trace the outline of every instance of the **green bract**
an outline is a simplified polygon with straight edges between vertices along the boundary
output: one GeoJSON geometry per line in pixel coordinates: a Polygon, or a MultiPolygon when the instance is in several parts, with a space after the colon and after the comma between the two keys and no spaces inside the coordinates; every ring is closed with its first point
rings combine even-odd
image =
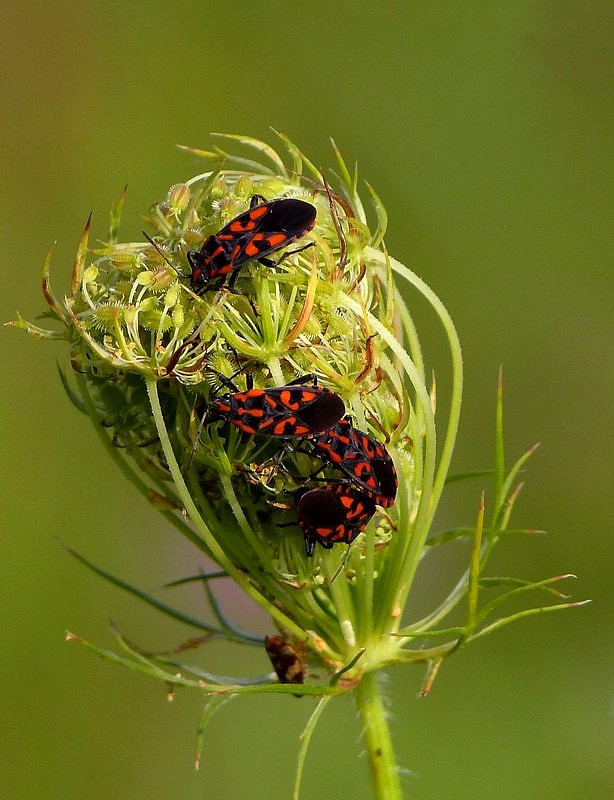
{"type": "MultiPolygon", "coordinates": [[[[530,450],[508,471],[504,466],[501,387],[497,407],[495,484],[488,521],[482,503],[476,503],[476,525],[427,536],[446,481],[459,419],[462,385],[461,351],[453,323],[437,296],[412,272],[386,253],[383,243],[387,215],[370,185],[360,198],[358,180],[335,149],[338,177],[324,176],[283,135],[284,159],[262,141],[228,136],[226,142],[252,151],[248,157],[194,150],[211,169],[171,188],[145,219],[152,241],[119,242],[117,236],[123,196],[112,215],[108,242],[88,251],[89,222],[77,253],[69,297],[60,302],[51,291],[46,260],[43,289],[51,311],[64,326],[61,333],[45,330],[19,319],[14,323],[33,334],[69,340],[71,369],[63,369],[63,379],[73,402],[90,416],[106,448],[130,480],[195,547],[219,566],[217,573],[187,576],[184,581],[203,583],[217,621],[213,624],[191,618],[85,562],[113,582],[201,632],[263,648],[263,639],[232,624],[216,606],[214,580],[231,578],[270,615],[272,631],[306,677],[303,684],[284,684],[268,672],[260,680],[218,677],[173,657],[144,657],[124,643],[128,656],[101,653],[168,683],[197,687],[209,697],[204,721],[222,697],[249,692],[283,692],[324,697],[354,691],[364,725],[378,796],[392,799],[401,795],[375,673],[384,666],[411,661],[429,664],[426,692],[443,658],[465,643],[522,615],[569,606],[561,602],[492,620],[491,614],[506,598],[537,588],[561,597],[551,586],[559,577],[538,583],[482,574],[494,544],[508,530],[509,517],[517,492],[514,481],[530,450]],[[317,547],[313,558],[306,557],[303,536],[296,523],[295,492],[319,465],[305,451],[285,451],[279,442],[216,423],[201,425],[201,416],[211,398],[227,391],[231,379],[244,389],[248,373],[257,387],[275,387],[308,373],[341,396],[355,426],[385,444],[394,461],[400,484],[394,506],[379,510],[352,546],[317,547]],[[198,251],[204,240],[247,209],[254,194],[270,199],[294,197],[309,201],[317,208],[316,226],[299,244],[313,243],[270,266],[253,261],[242,266],[236,295],[223,288],[196,294],[190,284],[187,252],[198,251]],[[459,538],[471,541],[469,564],[445,599],[419,621],[403,614],[420,560],[459,538]],[[449,361],[436,367],[451,400],[443,410],[436,407],[432,365],[426,366],[410,306],[419,299],[429,305],[449,344],[449,361]],[[484,603],[482,593],[495,587],[499,592],[484,603]]],[[[318,707],[304,739],[304,748],[322,706],[318,707]]],[[[329,468],[323,472],[331,481],[341,473],[329,468]]]]}

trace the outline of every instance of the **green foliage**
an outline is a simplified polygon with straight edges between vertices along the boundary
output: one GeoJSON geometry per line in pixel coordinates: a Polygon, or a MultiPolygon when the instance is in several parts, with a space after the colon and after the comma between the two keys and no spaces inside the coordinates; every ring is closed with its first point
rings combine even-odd
{"type": "Polygon", "coordinates": [[[43,293],[60,332],[17,319],[13,324],[40,338],[63,338],[69,342],[72,377],[64,364],[59,373],[71,402],[90,417],[107,452],[131,482],[197,550],[219,564],[220,572],[185,577],[183,583],[201,582],[213,624],[188,615],[69,551],[97,575],[199,633],[171,653],[146,653],[117,633],[121,656],[69,635],[101,656],[168,685],[195,688],[207,698],[198,732],[199,749],[207,722],[228,697],[249,693],[282,693],[322,697],[303,735],[295,793],[296,798],[309,739],[329,698],[353,691],[362,718],[378,797],[401,796],[375,674],[385,666],[411,662],[428,664],[424,693],[428,692],[443,660],[464,645],[519,618],[578,605],[566,601],[515,610],[493,620],[493,611],[533,590],[564,599],[553,586],[567,575],[536,581],[485,574],[492,551],[502,537],[535,533],[508,526],[520,489],[517,478],[534,447],[505,468],[501,378],[496,411],[494,469],[450,476],[449,469],[459,422],[462,390],[462,354],[453,321],[439,299],[419,277],[389,255],[383,244],[388,217],[375,191],[368,184],[369,214],[360,196],[357,171],[350,172],[336,147],[338,178],[332,187],[316,167],[282,134],[285,155],[250,137],[222,136],[223,146],[207,151],[188,149],[207,161],[208,171],[173,187],[146,217],[154,235],[141,242],[118,242],[125,189],[111,214],[108,240],[89,251],[89,219],[73,265],[70,297],[60,304],[50,287],[48,255],[43,270],[43,293]],[[304,452],[285,453],[282,466],[277,443],[199,423],[200,415],[223,384],[248,372],[261,387],[279,386],[307,372],[340,395],[358,428],[385,442],[399,474],[398,498],[392,508],[379,510],[365,531],[349,548],[320,549],[308,559],[298,527],[282,531],[281,525],[297,523],[292,498],[310,466],[304,452]],[[241,269],[241,295],[224,289],[196,295],[184,279],[186,255],[247,208],[253,195],[307,198],[317,209],[317,225],[309,235],[314,246],[290,254],[273,268],[253,262],[241,269]],[[263,638],[239,627],[221,611],[213,584],[231,579],[265,611],[286,644],[305,665],[306,683],[280,683],[276,674],[228,677],[204,671],[183,657],[186,651],[215,637],[262,648],[263,638]],[[420,562],[463,540],[472,542],[469,563],[444,600],[420,620],[408,621],[403,611],[420,562]],[[475,525],[432,533],[433,520],[446,484],[478,476],[494,478],[492,509],[480,497],[475,525]],[[427,304],[446,337],[450,363],[437,369],[449,391],[449,407],[440,411],[412,313],[398,291],[397,280],[407,283],[418,302],[427,304]],[[234,155],[239,144],[248,155],[234,155]]]}

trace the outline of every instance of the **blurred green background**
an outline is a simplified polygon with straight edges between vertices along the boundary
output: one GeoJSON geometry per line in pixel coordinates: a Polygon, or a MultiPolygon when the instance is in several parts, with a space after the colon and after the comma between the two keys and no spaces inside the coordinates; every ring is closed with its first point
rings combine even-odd
{"type": "MultiPolygon", "coordinates": [[[[38,3],[4,4],[0,51],[4,115],[0,153],[5,209],[0,218],[3,265],[2,319],[41,312],[40,266],[50,244],[57,238],[53,267],[56,289],[63,292],[87,213],[94,210],[94,236],[104,236],[109,210],[126,182],[129,188],[122,233],[128,239],[139,234],[141,214],[175,182],[203,170],[202,162],[175,149],[177,142],[207,148],[210,131],[238,132],[272,140],[268,125],[286,132],[318,165],[333,167],[329,136],[375,187],[391,215],[386,245],[436,290],[455,318],[464,347],[467,388],[455,468],[491,466],[495,388],[499,364],[504,366],[507,439],[510,460],[539,440],[543,445],[530,463],[515,523],[549,530],[549,536],[502,545],[492,569],[533,578],[575,571],[574,599],[593,598],[593,605],[520,623],[461,651],[444,665],[429,699],[418,699],[422,668],[391,670],[388,680],[393,730],[408,796],[426,800],[614,797],[614,688],[612,575],[612,270],[612,3],[535,0],[445,3],[254,2],[38,3]]],[[[299,734],[313,706],[306,698],[244,698],[227,705],[207,730],[201,771],[191,765],[200,698],[182,691],[168,704],[162,688],[62,641],[65,627],[111,647],[110,617],[145,647],[169,648],[191,634],[147,611],[82,568],[59,547],[57,536],[101,565],[151,590],[196,568],[195,556],[120,477],[103,453],[89,423],[66,402],[53,362],[64,350],[6,328],[2,333],[3,520],[1,597],[3,637],[0,785],[6,798],[131,798],[135,800],[289,797],[299,734]]],[[[303,800],[327,796],[369,800],[371,789],[351,699],[332,703],[315,734],[305,774],[303,800]]],[[[211,645],[200,655],[213,670],[252,674],[268,670],[262,653],[211,645]]],[[[477,481],[445,495],[440,524],[471,524],[482,483],[477,481]]],[[[248,606],[238,597],[231,611],[245,626],[250,623],[248,606]]],[[[185,607],[197,612],[201,598],[194,592],[185,607]]],[[[440,352],[436,338],[431,354],[436,365],[440,352]]]]}

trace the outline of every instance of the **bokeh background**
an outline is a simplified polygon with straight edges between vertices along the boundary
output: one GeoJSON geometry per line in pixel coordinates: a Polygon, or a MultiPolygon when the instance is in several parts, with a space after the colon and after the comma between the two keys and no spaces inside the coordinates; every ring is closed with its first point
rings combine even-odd
{"type": "MultiPolygon", "coordinates": [[[[53,272],[58,292],[64,289],[86,215],[94,210],[94,236],[104,236],[109,210],[126,182],[129,188],[122,235],[137,237],[142,213],[174,183],[204,169],[202,163],[174,148],[177,143],[208,147],[210,131],[238,132],[272,140],[268,125],[286,132],[318,165],[333,167],[329,136],[379,192],[391,217],[386,243],[393,255],[414,268],[440,295],[456,319],[466,360],[466,402],[454,467],[468,469],[491,465],[496,376],[504,368],[507,441],[510,460],[539,440],[543,445],[530,463],[515,519],[518,525],[547,529],[550,535],[503,545],[492,568],[533,578],[575,571],[574,599],[593,598],[591,606],[521,622],[458,653],[444,665],[429,699],[418,699],[422,668],[392,670],[388,677],[392,725],[408,795],[422,800],[614,797],[614,697],[612,491],[612,60],[613,6],[604,0],[494,0],[490,2],[219,2],[34,2],[4,3],[0,36],[2,213],[0,219],[3,282],[1,319],[41,312],[40,264],[56,238],[53,272]]],[[[172,647],[190,634],[142,607],[80,566],[57,544],[58,537],[101,565],[173,600],[160,586],[195,569],[195,558],[108,463],[88,422],[67,403],[53,363],[64,349],[6,328],[2,333],[2,518],[0,595],[2,626],[0,785],[5,798],[267,799],[289,797],[300,732],[313,706],[306,698],[242,698],[227,705],[208,728],[200,773],[191,768],[201,698],[183,691],[168,704],[161,686],[112,665],[63,640],[66,628],[111,647],[110,618],[147,648],[172,647]]],[[[326,796],[367,800],[372,795],[351,699],[332,703],[315,734],[305,773],[303,800],[326,796]]],[[[208,644],[206,663],[222,672],[255,674],[269,669],[261,653],[208,644]]],[[[475,481],[444,496],[441,524],[472,522],[482,482],[475,481]]],[[[244,625],[250,624],[250,609],[237,597],[230,610],[244,625]]],[[[434,336],[431,357],[436,367],[440,346],[434,336]]]]}

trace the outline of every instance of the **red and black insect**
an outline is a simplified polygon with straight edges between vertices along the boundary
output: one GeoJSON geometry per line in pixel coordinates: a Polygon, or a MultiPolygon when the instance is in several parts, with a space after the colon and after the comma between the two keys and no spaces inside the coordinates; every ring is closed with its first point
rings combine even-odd
{"type": "Polygon", "coordinates": [[[238,277],[240,267],[252,260],[257,260],[267,266],[272,266],[276,263],[266,257],[272,253],[284,248],[307,234],[315,225],[316,209],[311,203],[295,198],[279,198],[268,201],[260,195],[253,195],[249,209],[232,220],[219,231],[206,239],[199,251],[187,252],[187,259],[192,269],[191,284],[195,292],[221,288],[230,272],[227,286],[232,291],[238,277]],[[210,284],[218,278],[214,286],[210,284]]]}
{"type": "Polygon", "coordinates": [[[234,425],[247,434],[258,434],[282,438],[311,438],[331,428],[345,413],[344,403],[340,396],[328,389],[317,385],[315,376],[307,374],[284,386],[267,388],[250,388],[245,391],[225,395],[213,401],[207,408],[203,421],[207,423],[223,420],[234,425]]]}
{"type": "Polygon", "coordinates": [[[291,644],[289,644],[285,637],[280,635],[267,635],[265,638],[265,649],[281,684],[304,684],[305,667],[303,658],[291,644]]]}
{"type": "Polygon", "coordinates": [[[364,529],[375,512],[375,498],[355,489],[349,484],[343,482],[322,488],[309,489],[300,495],[296,508],[299,526],[303,529],[307,557],[312,557],[317,542],[329,550],[335,543],[342,542],[350,545],[364,529]]]}
{"type": "Polygon", "coordinates": [[[377,505],[387,508],[394,503],[398,486],[398,481],[393,461],[384,445],[353,426],[348,418],[338,420],[330,429],[310,439],[314,453],[333,466],[341,470],[355,487],[373,499],[377,505]]]}

